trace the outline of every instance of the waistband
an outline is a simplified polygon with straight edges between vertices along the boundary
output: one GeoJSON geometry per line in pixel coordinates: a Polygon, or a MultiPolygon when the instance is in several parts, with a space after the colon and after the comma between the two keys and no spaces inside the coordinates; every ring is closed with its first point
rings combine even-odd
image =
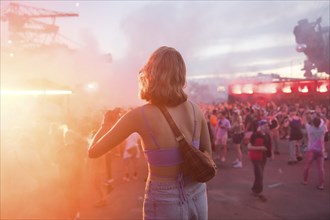
{"type": "MultiPolygon", "coordinates": [[[[180,201],[183,203],[187,201],[187,197],[186,193],[184,189],[184,180],[183,175],[184,174],[180,173],[175,180],[174,178],[173,181],[160,181],[148,180],[147,184],[148,190],[155,189],[165,190],[178,189],[179,191],[180,201]]],[[[152,193],[150,193],[151,198],[154,199],[152,193]]],[[[161,178],[160,176],[159,178],[161,178]]]]}

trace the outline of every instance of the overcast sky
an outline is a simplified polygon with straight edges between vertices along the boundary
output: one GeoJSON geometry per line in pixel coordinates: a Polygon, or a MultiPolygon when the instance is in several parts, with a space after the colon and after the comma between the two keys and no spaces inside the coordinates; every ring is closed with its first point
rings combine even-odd
{"type": "Polygon", "coordinates": [[[329,26],[329,1],[307,1],[302,1],[18,1],[23,4],[63,12],[78,12],[80,17],[57,18],[56,22],[60,27],[60,33],[80,45],[93,43],[101,53],[112,53],[113,62],[136,62],[141,64],[155,49],[162,45],[167,45],[177,48],[185,58],[190,76],[215,75],[226,75],[263,72],[267,73],[279,71],[288,72],[292,66],[300,65],[305,56],[296,52],[294,36],[292,32],[299,19],[308,18],[311,22],[322,16],[322,26],[329,26]]]}

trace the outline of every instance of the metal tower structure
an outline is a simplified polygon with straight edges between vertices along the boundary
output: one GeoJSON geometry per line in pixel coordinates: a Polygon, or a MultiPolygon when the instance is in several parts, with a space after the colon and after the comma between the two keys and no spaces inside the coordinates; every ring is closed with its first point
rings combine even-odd
{"type": "Polygon", "coordinates": [[[329,54],[330,49],[329,40],[329,26],[323,27],[321,25],[322,20],[320,16],[315,22],[309,22],[308,19],[303,19],[298,21],[298,25],[295,26],[293,31],[297,45],[296,50],[301,53],[302,52],[306,55],[307,59],[304,62],[304,68],[301,70],[305,70],[305,78],[312,78],[313,76],[311,70],[315,69],[319,72],[324,72],[330,75],[330,58],[329,54]]]}
{"type": "Polygon", "coordinates": [[[40,8],[28,6],[16,3],[9,3],[7,7],[4,7],[1,11],[1,20],[4,22],[8,22],[8,28],[10,40],[14,43],[24,47],[38,47],[48,45],[56,44],[56,41],[59,34],[59,26],[55,25],[56,18],[63,17],[73,17],[80,16],[76,13],[71,13],[59,12],[51,10],[40,8]],[[48,22],[44,21],[48,18],[48,22]]]}

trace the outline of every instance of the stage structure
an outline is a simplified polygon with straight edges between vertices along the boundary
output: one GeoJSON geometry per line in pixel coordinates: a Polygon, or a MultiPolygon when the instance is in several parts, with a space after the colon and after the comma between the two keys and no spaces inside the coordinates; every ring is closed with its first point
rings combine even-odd
{"type": "Polygon", "coordinates": [[[296,79],[284,78],[273,81],[265,81],[261,82],[253,81],[239,81],[231,83],[228,87],[228,100],[230,103],[239,102],[262,102],[273,101],[276,103],[294,103],[298,102],[307,104],[308,103],[321,104],[330,105],[329,94],[329,79],[296,79]]]}

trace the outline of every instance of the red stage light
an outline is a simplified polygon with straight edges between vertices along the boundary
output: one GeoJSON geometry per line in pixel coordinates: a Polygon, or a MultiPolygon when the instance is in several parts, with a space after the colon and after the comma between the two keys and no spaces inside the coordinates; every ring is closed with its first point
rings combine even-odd
{"type": "Polygon", "coordinates": [[[285,93],[292,93],[292,90],[290,85],[286,85],[282,88],[282,92],[285,93]]]}
{"type": "Polygon", "coordinates": [[[305,84],[305,86],[301,87],[303,86],[299,86],[298,91],[302,93],[306,93],[309,92],[308,88],[305,84]]]}
{"type": "Polygon", "coordinates": [[[242,92],[246,94],[253,94],[253,84],[245,84],[242,89],[242,92]]]}
{"type": "Polygon", "coordinates": [[[257,92],[263,94],[275,94],[277,91],[277,84],[273,83],[267,83],[265,84],[259,84],[257,88],[257,92]]]}
{"type": "Polygon", "coordinates": [[[241,87],[241,85],[233,85],[231,90],[233,94],[242,94],[241,87]]]}
{"type": "Polygon", "coordinates": [[[317,88],[317,92],[324,93],[328,91],[327,85],[325,84],[323,84],[318,87],[317,88]]]}

